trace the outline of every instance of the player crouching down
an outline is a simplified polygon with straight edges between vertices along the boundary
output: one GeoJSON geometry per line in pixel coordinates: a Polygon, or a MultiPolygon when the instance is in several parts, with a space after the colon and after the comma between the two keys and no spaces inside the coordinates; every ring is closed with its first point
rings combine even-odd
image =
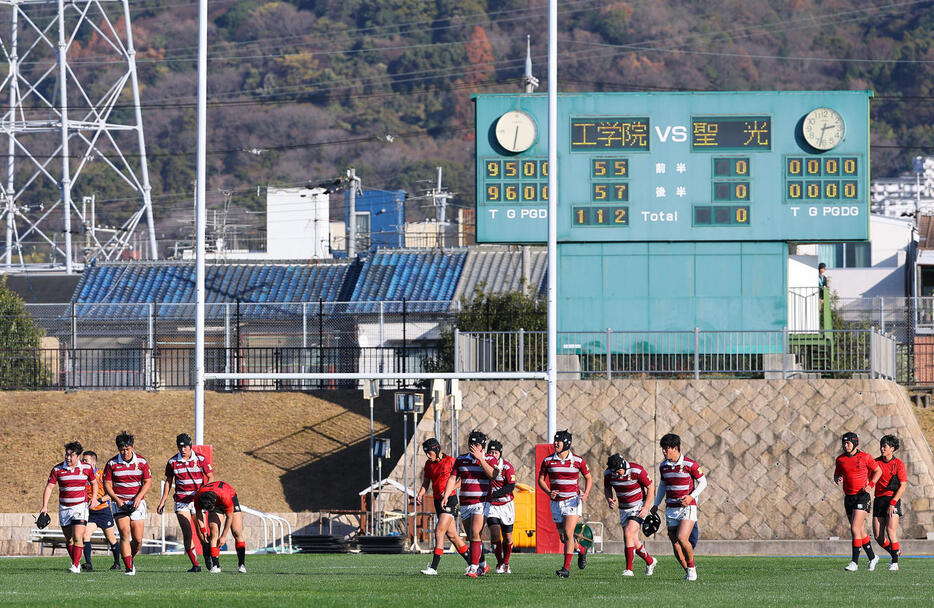
{"type": "Polygon", "coordinates": [[[639,532],[649,509],[647,498],[650,494],[652,482],[642,465],[626,461],[620,454],[614,454],[609,457],[604,475],[604,493],[610,508],[619,508],[620,523],[624,531],[626,566],[622,576],[633,576],[634,555],[638,554],[646,563],[645,576],[652,576],[657,561],[647,551],[645,545],[639,541],[639,532]]]}
{"type": "Polygon", "coordinates": [[[220,573],[219,554],[220,548],[226,541],[227,532],[232,532],[235,542],[239,573],[246,573],[245,562],[245,544],[242,525],[242,513],[236,492],[230,484],[222,481],[216,481],[204,485],[195,493],[196,521],[202,521],[202,512],[207,513],[210,535],[208,539],[199,527],[199,536],[202,544],[209,547],[210,556],[206,557],[211,565],[210,573],[220,573]],[[223,529],[221,529],[220,515],[224,515],[223,529]]]}

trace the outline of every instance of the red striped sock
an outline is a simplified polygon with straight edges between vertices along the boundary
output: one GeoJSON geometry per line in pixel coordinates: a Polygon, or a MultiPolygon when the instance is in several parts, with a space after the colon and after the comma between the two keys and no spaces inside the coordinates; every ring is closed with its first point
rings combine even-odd
{"type": "Polygon", "coordinates": [[[630,571],[633,569],[634,555],[635,550],[634,547],[625,547],[626,566],[626,570],[630,571]]]}
{"type": "Polygon", "coordinates": [[[188,556],[193,566],[199,566],[197,555],[197,549],[193,546],[187,553],[188,556]]]}
{"type": "Polygon", "coordinates": [[[652,558],[646,549],[644,543],[635,550],[635,554],[644,560],[647,564],[651,563],[652,558]]]}

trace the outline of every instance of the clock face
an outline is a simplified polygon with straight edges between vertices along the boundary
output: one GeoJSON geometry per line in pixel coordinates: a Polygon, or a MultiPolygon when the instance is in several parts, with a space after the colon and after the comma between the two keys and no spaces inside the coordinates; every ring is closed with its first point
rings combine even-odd
{"type": "Polygon", "coordinates": [[[523,111],[513,110],[504,114],[497,120],[495,130],[496,140],[506,151],[519,153],[529,149],[535,142],[537,135],[537,127],[535,121],[530,115],[523,111]]]}
{"type": "Polygon", "coordinates": [[[802,127],[804,139],[809,145],[818,150],[830,150],[841,142],[845,134],[845,124],[842,116],[836,111],[830,108],[822,107],[811,111],[805,116],[802,127]]]}

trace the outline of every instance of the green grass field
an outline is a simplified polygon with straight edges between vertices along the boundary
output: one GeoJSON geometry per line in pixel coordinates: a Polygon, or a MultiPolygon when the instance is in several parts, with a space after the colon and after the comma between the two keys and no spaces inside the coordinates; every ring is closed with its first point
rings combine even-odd
{"type": "MultiPolygon", "coordinates": [[[[247,556],[248,574],[235,573],[236,556],[222,556],[223,574],[186,574],[189,563],[183,556],[140,556],[135,578],[106,570],[76,575],[67,572],[67,558],[0,558],[0,606],[72,605],[105,607],[156,606],[178,607],[355,606],[407,607],[414,606],[606,606],[687,605],[702,606],[799,605],[818,606],[867,605],[933,605],[934,593],[934,560],[902,558],[900,572],[888,572],[888,559],[881,559],[877,571],[868,573],[864,556],[856,573],[843,572],[847,558],[702,557],[697,560],[699,580],[693,584],[682,580],[683,573],[670,556],[663,556],[652,578],[644,577],[641,560],[636,561],[636,577],[623,579],[620,575],[625,559],[619,555],[592,555],[584,572],[572,565],[571,579],[557,579],[553,571],[560,566],[558,556],[513,555],[513,574],[470,579],[463,576],[464,566],[461,558],[447,554],[441,562],[439,577],[428,577],[418,574],[430,559],[423,555],[339,555],[247,556]]],[[[111,563],[107,556],[95,556],[96,566],[106,568],[111,563]]]]}

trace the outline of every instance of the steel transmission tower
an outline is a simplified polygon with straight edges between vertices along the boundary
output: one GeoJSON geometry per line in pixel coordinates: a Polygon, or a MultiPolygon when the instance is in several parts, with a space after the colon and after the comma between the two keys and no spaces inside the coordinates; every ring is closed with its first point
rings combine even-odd
{"type": "Polygon", "coordinates": [[[85,261],[115,259],[127,249],[144,216],[148,230],[148,250],[140,253],[155,260],[157,255],[135,56],[128,0],[0,0],[0,51],[10,67],[0,86],[0,103],[9,100],[0,127],[7,139],[5,176],[0,165],[0,215],[6,228],[5,242],[0,242],[0,264],[8,267],[34,261],[62,263],[69,274],[79,257],[85,261]],[[96,217],[110,226],[98,227],[91,224],[94,213],[88,213],[86,202],[96,197],[96,217]],[[82,255],[75,253],[78,242],[83,242],[82,255]],[[73,236],[84,233],[85,238],[73,241],[73,236]]]}

